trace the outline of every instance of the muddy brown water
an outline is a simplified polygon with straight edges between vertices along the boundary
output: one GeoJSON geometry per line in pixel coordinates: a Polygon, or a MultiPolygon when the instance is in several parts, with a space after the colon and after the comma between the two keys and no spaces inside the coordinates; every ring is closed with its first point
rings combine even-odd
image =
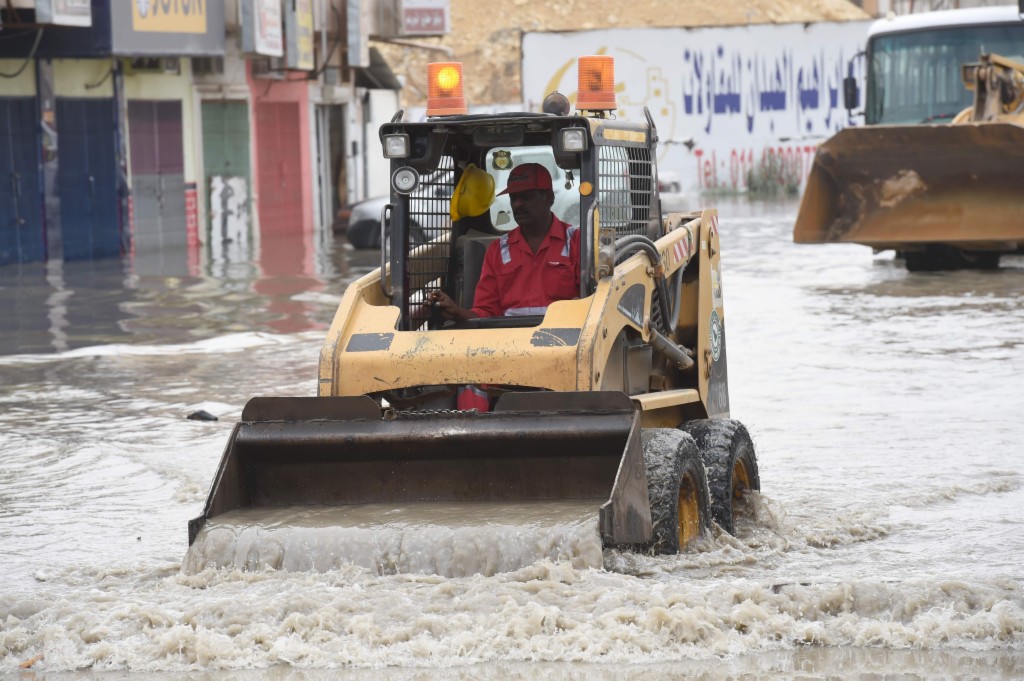
{"type": "Polygon", "coordinates": [[[331,241],[264,248],[277,259],[203,265],[193,272],[136,271],[122,262],[0,268],[0,578],[0,675],[6,678],[197,679],[558,679],[1011,678],[1024,676],[1024,389],[1024,258],[1006,258],[999,272],[908,273],[891,256],[855,246],[797,246],[790,239],[796,202],[719,201],[732,416],[747,424],[758,450],[763,491],[735,537],[718,533],[677,557],[649,557],[605,551],[598,569],[551,557],[488,576],[443,576],[346,564],[318,573],[214,568],[184,574],[188,520],[200,512],[226,439],[248,396],[314,394],[319,343],[346,283],[376,265],[376,256],[331,241]],[[185,420],[197,408],[216,414],[216,423],[185,420]]]}

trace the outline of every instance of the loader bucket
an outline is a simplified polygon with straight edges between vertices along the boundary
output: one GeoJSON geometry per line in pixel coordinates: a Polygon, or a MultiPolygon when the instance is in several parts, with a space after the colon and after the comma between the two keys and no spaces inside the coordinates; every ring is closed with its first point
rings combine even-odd
{"type": "Polygon", "coordinates": [[[1008,242],[1024,242],[1024,191],[1020,180],[1024,163],[1024,127],[1010,123],[990,122],[949,125],[885,126],[846,128],[818,148],[794,228],[795,243],[853,242],[883,249],[918,243],[943,243],[961,247],[1000,248],[1008,242]]]}
{"type": "Polygon", "coordinates": [[[370,397],[255,398],[249,401],[229,440],[202,515],[189,522],[189,546],[208,520],[239,509],[300,506],[321,508],[384,503],[411,506],[427,502],[542,502],[548,500],[590,500],[598,513],[601,538],[606,545],[641,543],[650,540],[652,531],[638,413],[627,396],[619,392],[505,393],[490,414],[472,411],[404,412],[383,411],[370,397]]]}

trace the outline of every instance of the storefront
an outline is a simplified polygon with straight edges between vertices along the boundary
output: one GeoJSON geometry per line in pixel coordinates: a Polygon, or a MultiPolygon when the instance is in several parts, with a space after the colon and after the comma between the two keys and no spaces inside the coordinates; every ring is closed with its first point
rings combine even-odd
{"type": "Polygon", "coordinates": [[[193,145],[186,144],[197,124],[189,56],[223,55],[225,35],[224,3],[141,3],[124,0],[94,0],[90,6],[72,2],[67,9],[20,10],[15,23],[7,22],[0,46],[0,72],[9,75],[0,102],[0,173],[14,180],[0,183],[0,205],[11,207],[0,215],[0,263],[52,259],[75,260],[132,255],[135,265],[183,274],[198,262],[197,164],[193,145]],[[146,262],[146,253],[169,246],[181,246],[170,262],[146,262]]]}

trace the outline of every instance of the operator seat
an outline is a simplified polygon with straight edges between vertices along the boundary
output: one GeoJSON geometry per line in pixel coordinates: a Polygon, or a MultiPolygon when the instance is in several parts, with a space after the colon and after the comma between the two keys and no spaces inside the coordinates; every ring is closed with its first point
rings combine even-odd
{"type": "Polygon", "coordinates": [[[491,222],[489,208],[494,199],[494,180],[489,174],[470,163],[464,170],[452,196],[450,214],[458,236],[455,246],[455,267],[450,271],[455,280],[450,294],[461,307],[472,308],[475,293],[475,288],[479,278],[485,253],[489,243],[500,235],[491,222]]]}
{"type": "Polygon", "coordinates": [[[472,229],[458,238],[456,247],[457,251],[457,256],[461,262],[456,277],[456,291],[458,304],[468,309],[473,306],[476,286],[479,279],[486,251],[491,242],[500,237],[498,232],[489,233],[472,229]]]}

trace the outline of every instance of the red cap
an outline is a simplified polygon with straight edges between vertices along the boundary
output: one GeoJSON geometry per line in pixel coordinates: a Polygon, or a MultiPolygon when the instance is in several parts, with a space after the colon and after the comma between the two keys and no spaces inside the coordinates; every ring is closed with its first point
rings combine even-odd
{"type": "Polygon", "coordinates": [[[543,165],[536,163],[525,163],[514,168],[509,176],[506,189],[498,193],[498,196],[536,189],[552,190],[552,182],[550,173],[543,165]]]}

